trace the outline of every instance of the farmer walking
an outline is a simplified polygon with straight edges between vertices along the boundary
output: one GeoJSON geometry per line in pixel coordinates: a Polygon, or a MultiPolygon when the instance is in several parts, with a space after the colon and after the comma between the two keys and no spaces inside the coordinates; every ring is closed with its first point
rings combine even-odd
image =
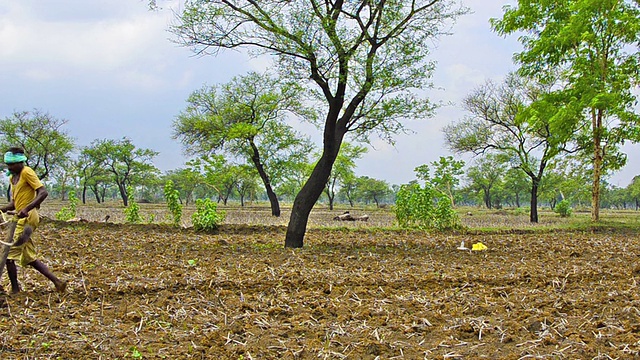
{"type": "Polygon", "coordinates": [[[22,267],[31,266],[51,281],[58,292],[64,292],[68,283],[61,280],[53,274],[43,262],[37,259],[37,253],[35,244],[31,236],[39,223],[38,208],[49,194],[32,168],[25,165],[27,159],[22,148],[12,147],[4,155],[4,161],[10,173],[11,200],[7,205],[0,207],[1,212],[14,211],[17,221],[13,241],[20,245],[11,247],[7,259],[6,266],[11,285],[11,294],[20,292],[20,286],[18,281],[16,263],[22,267]]]}

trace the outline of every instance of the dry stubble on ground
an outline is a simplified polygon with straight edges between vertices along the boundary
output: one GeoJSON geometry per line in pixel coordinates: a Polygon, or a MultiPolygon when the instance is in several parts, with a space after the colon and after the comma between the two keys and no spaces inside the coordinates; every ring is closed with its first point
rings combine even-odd
{"type": "Polygon", "coordinates": [[[24,292],[7,298],[0,312],[0,359],[191,359],[425,359],[545,359],[600,359],[637,357],[640,350],[640,297],[638,293],[640,237],[637,233],[566,233],[470,235],[429,235],[424,233],[359,229],[310,229],[303,249],[282,249],[285,227],[225,225],[215,234],[200,234],[159,225],[73,224],[47,222],[38,229],[43,258],[55,272],[70,280],[68,292],[60,296],[35,270],[19,269],[24,292]],[[480,240],[490,248],[486,252],[457,251],[461,240],[469,245],[480,240]]]}

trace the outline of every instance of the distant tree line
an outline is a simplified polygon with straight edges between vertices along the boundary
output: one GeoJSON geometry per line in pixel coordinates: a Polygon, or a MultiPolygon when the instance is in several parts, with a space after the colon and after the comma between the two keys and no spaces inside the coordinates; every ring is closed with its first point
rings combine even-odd
{"type": "MultiPolygon", "coordinates": [[[[16,144],[25,148],[29,156],[28,165],[33,167],[47,185],[53,197],[65,200],[70,191],[74,191],[83,203],[120,200],[124,206],[128,206],[127,189],[131,185],[139,202],[163,202],[163,187],[172,180],[182,205],[189,205],[199,198],[209,198],[225,205],[232,201],[242,206],[255,202],[273,202],[265,188],[264,174],[260,175],[250,154],[246,158],[230,156],[236,153],[243,154],[238,145],[232,146],[233,154],[200,153],[181,167],[161,173],[152,163],[158,152],[136,147],[130,139],[96,139],[86,146],[77,147],[63,127],[67,122],[39,110],[18,112],[0,120],[0,145],[7,148],[16,144]],[[33,138],[31,134],[37,134],[37,141],[33,138]]],[[[510,208],[529,208],[531,201],[531,176],[502,153],[480,153],[466,168],[464,162],[448,156],[416,168],[416,180],[428,181],[451,200],[452,205],[479,206],[491,209],[510,208]]],[[[337,157],[322,197],[317,201],[333,209],[336,204],[350,207],[366,205],[378,207],[393,205],[399,186],[382,180],[355,174],[356,163],[367,151],[367,147],[345,143],[337,157]]],[[[552,166],[538,180],[535,203],[553,209],[559,201],[567,200],[574,206],[589,208],[592,188],[588,185],[591,172],[585,159],[579,156],[566,156],[561,160],[555,159],[552,166]]],[[[264,163],[277,162],[276,171],[265,171],[272,186],[270,192],[277,195],[278,201],[292,202],[313,167],[313,146],[301,137],[295,140],[286,138],[287,142],[300,149],[287,152],[288,157],[279,157],[278,151],[264,151],[264,163]]],[[[640,210],[640,175],[623,189],[603,181],[601,207],[640,210]]],[[[459,130],[452,126],[444,129],[445,133],[459,130]]],[[[0,185],[5,193],[8,187],[6,182],[0,185]]],[[[268,141],[263,141],[260,146],[271,146],[268,141]]],[[[292,132],[286,132],[288,137],[297,136],[292,132]]],[[[278,137],[274,142],[282,142],[283,138],[278,137]]],[[[250,142],[246,149],[251,150],[250,142]]]]}

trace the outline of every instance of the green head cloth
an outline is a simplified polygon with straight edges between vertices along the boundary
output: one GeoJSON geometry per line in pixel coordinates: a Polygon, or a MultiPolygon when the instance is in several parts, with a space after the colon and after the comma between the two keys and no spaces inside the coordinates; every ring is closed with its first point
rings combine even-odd
{"type": "Polygon", "coordinates": [[[21,162],[25,162],[27,161],[27,157],[23,154],[19,153],[15,154],[9,151],[4,154],[4,162],[7,164],[12,164],[21,162]]]}

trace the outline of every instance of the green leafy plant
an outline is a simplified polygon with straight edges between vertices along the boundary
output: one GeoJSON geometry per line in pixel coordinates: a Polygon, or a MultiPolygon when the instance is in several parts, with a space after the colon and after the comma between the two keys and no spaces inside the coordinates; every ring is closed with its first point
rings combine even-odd
{"type": "Polygon", "coordinates": [[[172,222],[174,226],[180,226],[182,214],[182,205],[180,204],[179,193],[175,187],[173,181],[169,180],[165,183],[164,191],[164,195],[169,209],[173,217],[173,222],[172,222]]]}
{"type": "Polygon", "coordinates": [[[135,201],[133,193],[133,189],[130,185],[127,189],[127,194],[128,206],[124,209],[125,217],[125,221],[128,223],[141,223],[142,219],[140,214],[140,210],[139,206],[135,201]]]}
{"type": "Polygon", "coordinates": [[[66,221],[76,217],[77,209],[78,198],[76,196],[74,191],[69,191],[69,206],[61,208],[61,210],[55,214],[56,220],[66,221]]]}
{"type": "Polygon", "coordinates": [[[423,188],[418,184],[403,185],[398,192],[396,200],[395,213],[398,224],[402,227],[413,227],[421,229],[432,229],[439,230],[460,228],[460,220],[453,208],[449,197],[445,194],[427,183],[423,188]]]}
{"type": "Polygon", "coordinates": [[[567,200],[565,199],[556,204],[556,205],[554,209],[554,212],[558,214],[562,217],[567,217],[571,216],[572,212],[571,203],[567,200]]]}
{"type": "Polygon", "coordinates": [[[134,346],[133,346],[129,349],[131,352],[131,357],[134,359],[142,359],[143,357],[139,350],[134,346]]]}
{"type": "Polygon", "coordinates": [[[219,224],[223,221],[226,215],[224,211],[218,212],[217,209],[217,203],[214,202],[207,198],[205,199],[196,199],[196,210],[192,216],[192,221],[195,231],[212,231],[218,228],[219,224]]]}

